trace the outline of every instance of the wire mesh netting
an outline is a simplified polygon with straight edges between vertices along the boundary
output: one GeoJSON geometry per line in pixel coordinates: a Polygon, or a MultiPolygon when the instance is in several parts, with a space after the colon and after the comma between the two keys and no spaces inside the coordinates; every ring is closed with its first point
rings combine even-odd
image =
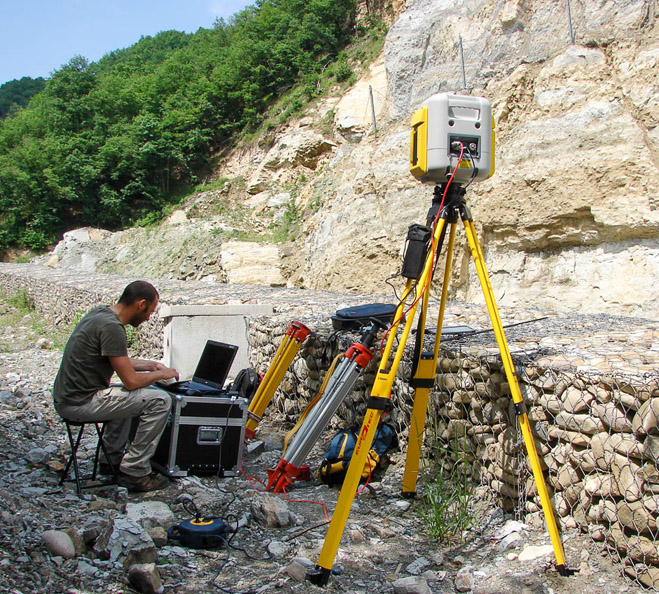
{"type": "MultiPolygon", "coordinates": [[[[659,322],[605,315],[562,314],[545,316],[536,311],[502,311],[506,336],[555,516],[561,530],[579,529],[601,544],[626,574],[644,586],[659,592],[659,322]]],[[[456,309],[449,306],[427,418],[424,455],[434,465],[442,455],[465,468],[480,501],[493,500],[505,511],[541,530],[546,530],[544,514],[496,341],[482,307],[461,305],[456,309]]],[[[333,358],[344,352],[360,334],[318,329],[304,345],[290,373],[290,391],[281,392],[275,405],[293,423],[307,402],[307,396],[315,394],[333,358]]],[[[409,340],[391,393],[393,407],[385,419],[395,427],[404,450],[409,437],[410,415],[415,394],[407,382],[412,368],[413,338],[409,340]]],[[[375,355],[328,428],[358,427],[362,422],[379,361],[378,347],[375,355]]],[[[431,352],[436,333],[428,331],[423,350],[431,352]]],[[[432,486],[420,484],[421,491],[432,486]]]]}
{"type": "MultiPolygon", "coordinates": [[[[655,591],[659,590],[659,531],[656,520],[659,515],[659,375],[656,369],[636,373],[615,371],[611,363],[622,357],[626,369],[653,365],[653,357],[647,355],[647,345],[631,342],[622,355],[617,347],[607,354],[595,348],[578,353],[570,350],[571,341],[564,341],[563,348],[524,350],[514,356],[517,376],[555,514],[561,529],[578,528],[603,545],[627,575],[655,591]],[[602,370],[587,366],[584,357],[595,350],[589,361],[596,361],[602,370]]],[[[435,440],[469,460],[473,483],[493,490],[502,508],[530,524],[545,528],[542,506],[499,355],[478,356],[473,353],[491,349],[493,339],[485,333],[463,337],[442,349],[429,416],[435,430],[428,433],[426,441],[435,440]]],[[[587,335],[605,330],[611,343],[616,330],[609,315],[587,319],[587,335]]],[[[563,320],[557,336],[569,336],[569,329],[584,332],[584,320],[572,327],[569,318],[563,320]]],[[[514,342],[522,342],[529,328],[519,327],[507,331],[514,342]]],[[[545,327],[541,334],[559,329],[545,327]]]]}

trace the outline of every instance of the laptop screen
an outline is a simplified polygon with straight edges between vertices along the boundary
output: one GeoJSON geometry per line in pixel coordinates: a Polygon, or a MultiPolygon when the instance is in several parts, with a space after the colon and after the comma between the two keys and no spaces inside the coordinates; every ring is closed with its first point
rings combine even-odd
{"type": "Polygon", "coordinates": [[[223,343],[211,340],[208,340],[205,346],[193,376],[193,381],[207,385],[212,387],[221,389],[224,385],[235,357],[238,350],[238,346],[223,343]]]}

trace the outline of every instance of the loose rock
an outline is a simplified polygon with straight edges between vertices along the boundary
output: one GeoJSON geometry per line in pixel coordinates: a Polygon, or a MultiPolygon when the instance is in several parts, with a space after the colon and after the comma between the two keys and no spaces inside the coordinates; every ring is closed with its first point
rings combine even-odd
{"type": "Polygon", "coordinates": [[[432,594],[432,591],[424,578],[416,576],[411,576],[396,580],[393,583],[394,594],[432,594]]]}
{"type": "Polygon", "coordinates": [[[65,532],[57,530],[48,530],[41,535],[45,546],[49,553],[54,556],[59,556],[65,559],[72,559],[75,555],[75,546],[69,535],[65,532]]]}
{"type": "Polygon", "coordinates": [[[127,574],[129,582],[135,589],[144,594],[161,594],[164,589],[160,575],[154,563],[136,564],[131,566],[128,570],[127,574]]]}

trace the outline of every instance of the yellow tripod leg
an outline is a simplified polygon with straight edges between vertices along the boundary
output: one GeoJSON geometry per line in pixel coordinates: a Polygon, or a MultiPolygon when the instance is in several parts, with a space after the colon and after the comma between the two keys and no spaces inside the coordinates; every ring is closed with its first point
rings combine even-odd
{"type": "Polygon", "coordinates": [[[246,434],[248,438],[253,438],[256,427],[260,421],[264,412],[272,398],[277,387],[280,384],[287,367],[285,363],[291,356],[295,354],[295,344],[288,335],[282,342],[274,357],[253,398],[248,409],[248,419],[246,425],[246,434]]]}
{"type": "MultiPolygon", "coordinates": [[[[418,298],[414,301],[406,315],[407,319],[390,366],[388,362],[396,340],[397,330],[402,318],[406,300],[412,291],[413,281],[408,280],[400,305],[396,311],[394,321],[384,351],[368,403],[366,412],[351,460],[316,567],[307,573],[308,578],[314,585],[327,585],[331,570],[345,527],[366,460],[367,455],[371,447],[382,414],[389,407],[392,387],[397,370],[404,353],[406,343],[414,322],[415,314],[419,304],[418,298]]],[[[429,292],[429,283],[432,276],[433,260],[433,252],[426,259],[423,272],[418,280],[417,287],[425,287],[429,292]]],[[[445,224],[443,218],[435,228],[433,241],[436,246],[445,224]]]]}
{"type": "MultiPolygon", "coordinates": [[[[416,487],[418,478],[421,452],[430,393],[430,387],[416,387],[414,394],[414,402],[411,416],[405,467],[402,483],[401,494],[405,497],[414,497],[416,493],[416,487]]],[[[424,374],[433,373],[432,378],[436,367],[430,359],[419,360],[417,371],[424,374]]]]}
{"type": "MultiPolygon", "coordinates": [[[[358,437],[352,457],[332,517],[318,561],[315,569],[307,572],[307,577],[313,584],[321,586],[328,583],[331,570],[345,527],[366,460],[367,455],[371,447],[380,419],[390,400],[391,389],[396,371],[396,365],[389,370],[382,369],[382,360],[381,367],[375,380],[368,406],[358,437]]],[[[401,340],[396,353],[396,358],[399,362],[404,349],[404,340],[401,340]]],[[[414,316],[410,316],[405,327],[408,333],[414,316]]],[[[390,334],[388,343],[393,341],[395,336],[390,334]]]]}
{"type": "Polygon", "coordinates": [[[314,585],[324,585],[328,582],[332,567],[345,527],[366,460],[367,455],[371,447],[383,410],[368,409],[366,413],[355,449],[345,478],[341,490],[323,546],[315,569],[307,573],[308,578],[314,585]]]}
{"type": "MultiPolygon", "coordinates": [[[[416,493],[422,445],[425,428],[430,392],[433,387],[437,371],[437,365],[443,320],[445,311],[455,237],[455,224],[451,223],[449,240],[447,250],[439,313],[432,357],[423,352],[422,343],[416,364],[416,371],[410,383],[414,388],[413,405],[411,416],[405,467],[402,483],[401,494],[405,497],[413,497],[416,493]]],[[[420,317],[421,321],[418,331],[420,335],[416,339],[423,341],[429,296],[429,290],[424,295],[420,317]]]]}
{"type": "Polygon", "coordinates": [[[264,412],[274,395],[293,359],[299,350],[302,344],[310,332],[309,328],[299,322],[293,321],[287,330],[286,334],[274,356],[271,364],[261,382],[249,406],[245,433],[247,438],[252,439],[255,435],[255,430],[264,412]]]}
{"type": "Polygon", "coordinates": [[[464,218],[464,225],[468,241],[475,264],[489,315],[494,331],[519,421],[533,473],[540,497],[545,518],[557,561],[557,568],[561,574],[566,573],[564,552],[560,537],[558,528],[545,481],[517,379],[516,374],[490,282],[481,248],[478,242],[473,221],[464,218]]]}

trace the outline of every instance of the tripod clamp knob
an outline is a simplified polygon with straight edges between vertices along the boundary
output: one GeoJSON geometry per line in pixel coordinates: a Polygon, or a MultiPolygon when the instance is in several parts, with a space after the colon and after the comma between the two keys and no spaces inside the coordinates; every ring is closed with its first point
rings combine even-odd
{"type": "Polygon", "coordinates": [[[369,324],[363,327],[363,333],[360,340],[361,344],[369,349],[371,347],[379,331],[385,329],[386,325],[378,319],[374,318],[369,318],[369,324]]]}

